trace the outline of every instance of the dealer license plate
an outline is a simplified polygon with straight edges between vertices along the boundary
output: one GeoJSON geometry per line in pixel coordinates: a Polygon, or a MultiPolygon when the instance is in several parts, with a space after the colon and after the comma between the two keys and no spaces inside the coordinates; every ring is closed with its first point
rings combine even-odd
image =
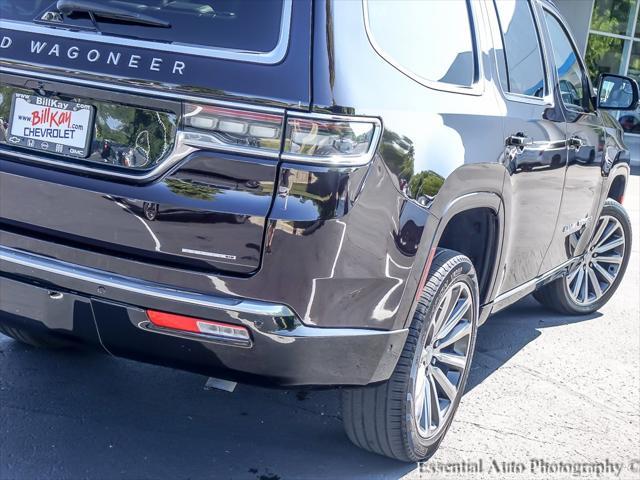
{"type": "Polygon", "coordinates": [[[13,145],[56,154],[74,157],[86,158],[90,152],[91,131],[93,127],[94,113],[94,108],[89,105],[37,96],[16,93],[14,97],[8,138],[8,142],[13,145]]]}

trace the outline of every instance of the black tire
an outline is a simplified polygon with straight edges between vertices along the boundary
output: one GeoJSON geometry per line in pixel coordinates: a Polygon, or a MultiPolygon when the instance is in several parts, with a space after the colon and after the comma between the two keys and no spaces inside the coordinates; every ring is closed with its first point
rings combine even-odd
{"type": "Polygon", "coordinates": [[[0,333],[1,333],[19,342],[32,347],[41,348],[63,348],[69,346],[69,344],[60,339],[51,336],[46,334],[38,334],[19,328],[0,323],[0,333]]]}
{"type": "Polygon", "coordinates": [[[348,437],[355,445],[375,453],[406,462],[414,462],[426,459],[434,453],[447,432],[464,391],[475,344],[478,314],[478,283],[473,265],[467,257],[456,252],[442,249],[438,251],[431,267],[428,280],[419,299],[404,348],[393,373],[388,381],[377,385],[342,390],[342,409],[344,426],[348,437]],[[414,406],[414,386],[428,332],[441,302],[448,289],[461,281],[465,283],[471,293],[471,329],[465,370],[461,376],[457,397],[450,405],[451,411],[438,434],[426,439],[419,431],[414,406]]]}
{"type": "Polygon", "coordinates": [[[557,312],[568,315],[583,315],[590,314],[598,310],[606,304],[614,294],[623,278],[630,258],[632,241],[632,231],[630,219],[624,207],[616,201],[612,199],[607,199],[601,213],[601,218],[605,216],[611,216],[618,220],[624,232],[625,242],[625,250],[620,268],[613,283],[600,299],[589,305],[580,305],[573,300],[570,295],[567,284],[564,277],[558,279],[544,286],[533,294],[534,298],[544,306],[557,312]]]}

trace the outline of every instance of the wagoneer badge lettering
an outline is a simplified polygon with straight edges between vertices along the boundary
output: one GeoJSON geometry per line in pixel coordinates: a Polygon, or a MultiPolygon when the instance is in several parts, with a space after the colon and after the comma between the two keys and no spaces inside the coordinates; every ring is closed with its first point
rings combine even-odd
{"type": "Polygon", "coordinates": [[[91,63],[101,62],[115,67],[122,66],[131,69],[145,69],[155,72],[167,72],[173,75],[185,75],[186,63],[179,60],[168,62],[156,53],[146,55],[140,54],[126,54],[117,50],[93,47],[89,49],[84,49],[76,45],[62,47],[60,43],[36,39],[32,39],[29,44],[22,45],[16,44],[11,36],[3,36],[0,42],[0,48],[5,50],[12,47],[28,49],[29,53],[41,57],[65,57],[72,60],[84,59],[91,63]]]}

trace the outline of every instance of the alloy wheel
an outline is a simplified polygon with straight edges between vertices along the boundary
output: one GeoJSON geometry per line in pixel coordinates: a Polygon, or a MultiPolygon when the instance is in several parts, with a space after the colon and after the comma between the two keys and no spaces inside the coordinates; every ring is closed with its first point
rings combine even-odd
{"type": "Polygon", "coordinates": [[[612,286],[619,275],[624,258],[626,245],[625,233],[620,221],[613,217],[607,215],[600,218],[597,228],[588,248],[582,258],[567,275],[565,280],[569,296],[573,302],[581,306],[588,306],[600,300],[612,286]]]}
{"type": "Polygon", "coordinates": [[[446,424],[453,410],[468,365],[475,308],[470,288],[463,282],[458,282],[451,285],[443,296],[435,312],[435,318],[427,332],[425,345],[422,350],[414,387],[415,417],[418,429],[422,437],[429,438],[438,435],[446,424]]]}

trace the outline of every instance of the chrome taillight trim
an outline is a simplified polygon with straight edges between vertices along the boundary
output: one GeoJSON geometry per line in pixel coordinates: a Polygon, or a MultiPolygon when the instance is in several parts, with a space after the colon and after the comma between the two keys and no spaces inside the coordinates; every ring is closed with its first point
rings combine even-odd
{"type": "Polygon", "coordinates": [[[377,150],[382,134],[383,126],[381,120],[376,117],[355,116],[308,112],[300,112],[271,107],[211,99],[141,88],[128,87],[111,83],[81,79],[35,71],[3,67],[2,73],[19,75],[66,83],[120,91],[151,97],[170,99],[185,102],[280,115],[283,119],[280,150],[261,149],[239,145],[217,145],[199,141],[191,136],[195,133],[188,130],[179,130],[176,134],[174,147],[167,157],[159,162],[157,166],[149,170],[136,173],[96,166],[88,162],[81,164],[42,156],[24,151],[18,151],[0,147],[0,156],[10,157],[25,160],[29,162],[48,165],[67,170],[94,174],[100,176],[140,182],[148,181],[157,178],[168,171],[192,153],[200,151],[212,151],[241,154],[267,159],[271,159],[329,167],[359,167],[369,163],[377,150]],[[365,154],[355,155],[313,156],[282,152],[287,122],[291,118],[298,118],[322,121],[365,123],[373,125],[374,129],[370,145],[365,154]]]}
{"type": "Polygon", "coordinates": [[[201,137],[209,135],[205,132],[199,132],[183,131],[179,133],[183,134],[183,143],[188,146],[194,147],[198,150],[211,151],[216,151],[230,153],[235,153],[249,155],[264,158],[270,158],[277,159],[280,155],[280,150],[271,150],[233,145],[218,145],[193,138],[190,138],[190,135],[196,135],[201,137]]]}
{"type": "Polygon", "coordinates": [[[365,123],[373,125],[374,129],[372,138],[368,149],[364,154],[354,155],[318,156],[303,155],[285,152],[281,154],[280,158],[285,161],[333,167],[356,167],[368,164],[372,159],[378,147],[382,133],[382,123],[380,119],[376,117],[354,116],[327,114],[321,113],[287,112],[287,117],[285,121],[285,128],[289,119],[294,118],[310,119],[311,120],[358,123],[365,123]]]}

